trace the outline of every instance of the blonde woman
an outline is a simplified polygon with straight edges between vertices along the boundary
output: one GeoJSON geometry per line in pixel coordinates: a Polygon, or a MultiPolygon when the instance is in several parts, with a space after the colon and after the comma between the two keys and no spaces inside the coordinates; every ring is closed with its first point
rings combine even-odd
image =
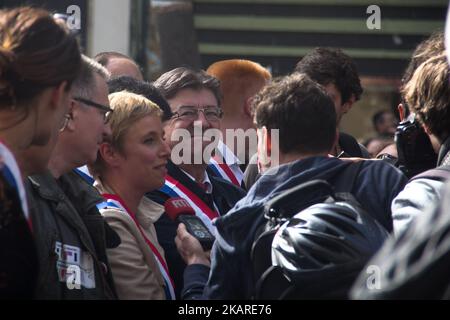
{"type": "Polygon", "coordinates": [[[100,211],[110,225],[121,237],[120,247],[107,251],[119,299],[174,299],[173,286],[166,264],[163,250],[158,243],[154,223],[164,212],[164,207],[143,196],[147,192],[159,188],[163,185],[166,172],[166,166],[170,151],[163,139],[163,129],[161,119],[162,113],[158,106],[142,96],[124,91],[109,95],[111,109],[115,110],[108,118],[112,134],[108,142],[103,143],[100,148],[100,155],[93,169],[96,180],[94,184],[107,201],[99,206],[100,211]]]}

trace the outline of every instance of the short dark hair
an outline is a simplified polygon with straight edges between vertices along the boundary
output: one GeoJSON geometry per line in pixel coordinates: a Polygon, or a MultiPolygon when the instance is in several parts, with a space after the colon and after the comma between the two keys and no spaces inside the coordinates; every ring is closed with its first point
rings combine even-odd
{"type": "Polygon", "coordinates": [[[160,91],[167,100],[168,100],[176,96],[178,92],[184,89],[194,89],[192,90],[208,89],[213,93],[217,100],[219,107],[221,103],[220,81],[216,78],[208,74],[202,70],[195,70],[185,67],[179,67],[167,72],[163,74],[153,83],[160,91]]]}
{"type": "Polygon", "coordinates": [[[173,115],[169,105],[167,101],[153,84],[145,81],[141,81],[131,77],[125,76],[120,76],[112,79],[108,81],[108,87],[110,93],[119,92],[125,90],[129,92],[141,95],[150,100],[159,106],[163,113],[162,118],[163,121],[169,120],[173,115]]]}
{"type": "Polygon", "coordinates": [[[253,104],[255,111],[255,121],[258,128],[265,126],[268,130],[273,129],[279,129],[280,152],[287,153],[291,152],[310,153],[328,152],[332,148],[336,134],[336,120],[337,116],[333,102],[322,86],[311,80],[306,74],[294,73],[271,83],[256,95],[253,104]]]}
{"type": "Polygon", "coordinates": [[[314,49],[312,52],[304,56],[297,64],[295,68],[295,72],[305,73],[313,80],[324,86],[325,86],[331,83],[335,84],[341,95],[342,99],[342,103],[347,103],[353,94],[355,101],[359,100],[363,91],[360,81],[356,66],[353,60],[339,49],[325,48],[320,47],[314,49]]]}

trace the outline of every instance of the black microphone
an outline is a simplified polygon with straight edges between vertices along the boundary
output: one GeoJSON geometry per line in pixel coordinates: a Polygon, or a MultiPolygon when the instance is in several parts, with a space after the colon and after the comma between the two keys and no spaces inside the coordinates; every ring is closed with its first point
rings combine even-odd
{"type": "Polygon", "coordinates": [[[174,198],[170,198],[166,201],[164,205],[166,214],[168,215],[170,219],[178,223],[183,223],[186,227],[187,231],[199,241],[202,246],[204,250],[210,250],[214,242],[215,238],[208,229],[201,219],[195,215],[195,211],[185,199],[178,197],[174,198]]]}

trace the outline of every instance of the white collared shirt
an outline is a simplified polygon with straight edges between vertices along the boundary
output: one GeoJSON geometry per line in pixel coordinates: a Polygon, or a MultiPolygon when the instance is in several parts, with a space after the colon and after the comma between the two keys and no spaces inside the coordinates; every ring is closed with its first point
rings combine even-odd
{"type": "MultiPolygon", "coordinates": [[[[213,187],[208,175],[206,171],[204,173],[204,177],[202,182],[206,187],[205,192],[208,194],[212,195],[213,187]]],[[[198,183],[193,176],[192,176],[188,173],[182,169],[180,167],[180,170],[184,173],[192,180],[197,183],[198,183]]],[[[213,203],[215,211],[220,215],[220,211],[219,210],[213,199],[213,203]]]]}
{"type": "MultiPolygon", "coordinates": [[[[212,184],[207,173],[206,174],[206,170],[204,173],[204,177],[202,182],[201,183],[206,186],[205,192],[208,194],[212,194],[212,188],[213,190],[212,184]]],[[[198,183],[193,176],[192,176],[188,173],[182,169],[180,168],[181,171],[185,174],[192,180],[197,183],[198,183]]]]}

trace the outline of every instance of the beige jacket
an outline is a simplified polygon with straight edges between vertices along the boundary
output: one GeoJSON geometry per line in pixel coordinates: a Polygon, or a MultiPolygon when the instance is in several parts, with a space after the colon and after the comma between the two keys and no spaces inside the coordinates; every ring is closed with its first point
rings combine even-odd
{"type": "MultiPolygon", "coordinates": [[[[101,211],[107,222],[119,235],[121,239],[121,244],[116,248],[107,250],[108,259],[111,266],[113,278],[119,299],[128,300],[132,299],[141,300],[162,300],[166,299],[165,292],[165,284],[155,257],[135,223],[130,216],[115,208],[107,208],[101,211]]],[[[164,207],[145,197],[143,197],[136,213],[134,213],[145,235],[157,249],[162,257],[164,257],[164,252],[157,240],[156,232],[154,224],[164,212],[164,207]]],[[[108,193],[113,194],[112,190],[98,179],[93,183],[100,193],[108,193]]]]}

